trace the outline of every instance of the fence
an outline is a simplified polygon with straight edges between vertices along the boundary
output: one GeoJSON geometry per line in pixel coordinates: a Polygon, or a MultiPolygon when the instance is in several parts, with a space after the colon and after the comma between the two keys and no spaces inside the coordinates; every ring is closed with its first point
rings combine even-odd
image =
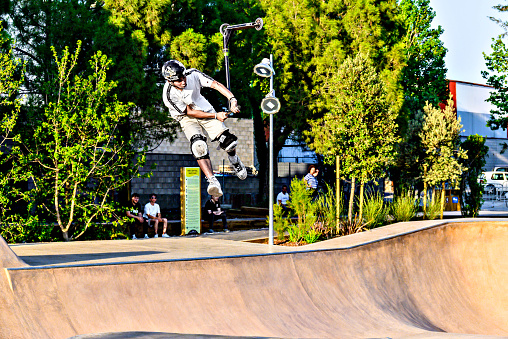
{"type": "Polygon", "coordinates": [[[503,184],[490,184],[486,186],[485,191],[483,196],[484,202],[482,209],[493,209],[498,208],[503,210],[508,208],[508,182],[503,184]]]}

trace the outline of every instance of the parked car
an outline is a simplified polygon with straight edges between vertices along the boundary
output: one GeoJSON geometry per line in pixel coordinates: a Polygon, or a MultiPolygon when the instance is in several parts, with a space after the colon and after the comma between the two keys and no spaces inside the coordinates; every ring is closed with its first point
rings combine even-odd
{"type": "Polygon", "coordinates": [[[497,172],[508,172],[508,167],[494,167],[494,171],[497,172]]]}
{"type": "Polygon", "coordinates": [[[485,185],[485,193],[490,194],[494,194],[499,191],[500,192],[508,191],[508,172],[498,171],[490,171],[488,172],[483,172],[478,179],[479,182],[485,185]]]}

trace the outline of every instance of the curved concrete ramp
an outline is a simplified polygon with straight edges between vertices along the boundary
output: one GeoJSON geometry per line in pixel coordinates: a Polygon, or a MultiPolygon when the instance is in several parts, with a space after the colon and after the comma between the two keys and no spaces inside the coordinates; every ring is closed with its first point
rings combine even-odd
{"type": "Polygon", "coordinates": [[[8,268],[1,280],[0,303],[8,302],[10,312],[0,305],[0,337],[41,338],[64,338],[92,333],[131,332],[152,332],[292,338],[378,338],[383,337],[450,338],[491,335],[508,336],[508,223],[504,222],[448,224],[347,249],[195,260],[92,266],[72,266],[31,269],[26,267],[8,268]]]}
{"type": "Polygon", "coordinates": [[[4,239],[0,236],[0,270],[1,268],[10,267],[17,267],[28,266],[21,260],[20,260],[7,244],[4,239]]]}

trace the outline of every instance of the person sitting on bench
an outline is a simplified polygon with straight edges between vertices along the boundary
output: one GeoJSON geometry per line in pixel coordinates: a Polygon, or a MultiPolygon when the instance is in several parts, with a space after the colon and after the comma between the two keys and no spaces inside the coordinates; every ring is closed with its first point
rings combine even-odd
{"type": "Polygon", "coordinates": [[[211,196],[209,200],[205,204],[206,217],[209,223],[209,228],[208,232],[213,234],[213,225],[215,220],[222,220],[224,232],[229,232],[227,225],[226,215],[225,211],[221,210],[219,201],[219,197],[215,196],[211,196]]]}
{"type": "Polygon", "coordinates": [[[163,223],[163,227],[162,238],[170,238],[166,233],[167,227],[167,219],[161,217],[160,206],[156,202],[157,197],[156,194],[150,194],[150,201],[145,205],[144,209],[144,213],[143,217],[144,217],[149,227],[153,222],[155,234],[153,238],[158,238],[158,227],[159,223],[163,223]]]}
{"type": "Polygon", "coordinates": [[[143,217],[143,212],[141,206],[139,202],[139,195],[136,193],[132,193],[131,200],[127,202],[125,206],[126,206],[127,210],[126,215],[130,219],[129,224],[130,228],[130,232],[133,240],[137,239],[136,234],[139,228],[139,226],[143,226],[143,231],[145,235],[145,238],[148,238],[147,231],[147,226],[143,217]]]}

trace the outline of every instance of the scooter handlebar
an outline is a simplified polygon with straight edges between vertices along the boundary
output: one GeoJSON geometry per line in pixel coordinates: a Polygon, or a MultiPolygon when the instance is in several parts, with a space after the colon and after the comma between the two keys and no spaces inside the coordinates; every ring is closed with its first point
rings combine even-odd
{"type": "Polygon", "coordinates": [[[234,25],[225,24],[221,25],[220,30],[220,32],[224,35],[227,29],[228,30],[239,30],[251,28],[255,28],[257,30],[261,30],[263,26],[263,21],[261,18],[257,18],[254,22],[240,24],[234,25]]]}

